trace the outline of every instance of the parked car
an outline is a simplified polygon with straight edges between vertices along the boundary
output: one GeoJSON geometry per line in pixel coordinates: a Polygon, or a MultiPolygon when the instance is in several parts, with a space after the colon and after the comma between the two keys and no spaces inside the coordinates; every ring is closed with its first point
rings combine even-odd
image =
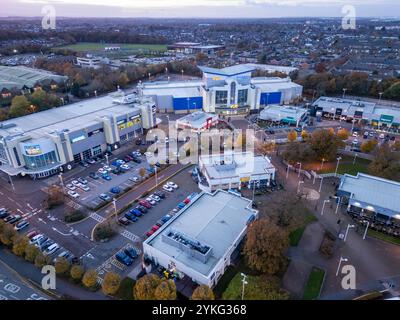
{"type": "Polygon", "coordinates": [[[105,171],[110,172],[112,169],[110,166],[106,165],[104,165],[103,168],[105,171]]]}
{"type": "Polygon", "coordinates": [[[125,217],[121,217],[118,219],[118,223],[119,223],[126,226],[130,224],[131,223],[130,220],[125,217]]]}
{"type": "Polygon", "coordinates": [[[81,161],[81,162],[78,163],[83,167],[85,167],[85,168],[89,166],[86,162],[81,161]]]}
{"type": "Polygon", "coordinates": [[[147,231],[149,232],[146,232],[145,236],[148,237],[149,237],[154,234],[155,231],[151,230],[147,231]]]}
{"type": "Polygon", "coordinates": [[[138,218],[133,214],[129,212],[128,212],[124,214],[124,217],[129,220],[133,222],[139,221],[138,220],[138,218]]]}
{"type": "Polygon", "coordinates": [[[171,181],[167,182],[167,185],[174,189],[177,189],[178,187],[178,185],[171,181]]]}
{"type": "Polygon", "coordinates": [[[132,159],[134,158],[130,155],[126,155],[124,158],[124,161],[127,162],[134,160],[132,159]]]}
{"type": "Polygon", "coordinates": [[[151,194],[149,197],[155,201],[157,202],[161,201],[161,198],[158,196],[154,194],[151,194]]]}
{"type": "Polygon", "coordinates": [[[86,162],[90,164],[95,164],[96,161],[93,159],[87,159],[86,162]]]}
{"type": "Polygon", "coordinates": [[[88,184],[88,181],[85,179],[81,177],[80,176],[77,180],[82,184],[84,184],[84,185],[88,184]]]}
{"type": "Polygon", "coordinates": [[[76,186],[72,184],[68,184],[67,183],[66,188],[72,191],[76,190],[76,186]]]}
{"type": "Polygon", "coordinates": [[[4,211],[0,213],[0,219],[3,219],[9,216],[9,213],[6,211],[4,211]]]}
{"type": "Polygon", "coordinates": [[[120,166],[120,169],[126,171],[128,171],[130,168],[130,166],[126,164],[124,164],[120,166]]]}
{"type": "Polygon", "coordinates": [[[34,231],[29,232],[26,236],[31,240],[32,239],[39,234],[36,230],[32,230],[34,231]]]}
{"type": "Polygon", "coordinates": [[[102,177],[104,180],[109,181],[113,179],[107,174],[103,174],[102,177]]]}
{"type": "Polygon", "coordinates": [[[180,209],[183,209],[181,208],[185,207],[186,204],[183,202],[180,203],[176,206],[180,209]]]}
{"type": "Polygon", "coordinates": [[[148,211],[144,206],[140,205],[135,208],[138,209],[140,212],[144,213],[144,214],[148,212],[148,211]]]}
{"type": "Polygon", "coordinates": [[[29,226],[29,222],[25,220],[24,220],[20,222],[15,225],[14,227],[16,231],[20,231],[28,227],[29,226]]]}
{"type": "Polygon", "coordinates": [[[173,188],[167,185],[163,185],[162,189],[163,187],[163,190],[170,192],[173,192],[175,190],[173,188]]]}
{"type": "Polygon", "coordinates": [[[83,190],[87,192],[88,191],[90,191],[90,187],[84,184],[79,184],[78,187],[83,190]]]}
{"type": "Polygon", "coordinates": [[[117,194],[121,193],[121,189],[118,187],[112,187],[110,190],[111,193],[117,194]]]}
{"type": "Polygon", "coordinates": [[[379,139],[384,139],[385,137],[386,136],[382,133],[379,135],[379,139]]]}
{"type": "Polygon", "coordinates": [[[80,182],[77,180],[72,180],[71,183],[75,186],[77,186],[80,182]]]}
{"type": "Polygon", "coordinates": [[[7,223],[11,224],[15,224],[16,223],[22,219],[22,216],[20,215],[9,215],[11,216],[8,216],[12,218],[8,220],[7,223]]]}
{"type": "Polygon", "coordinates": [[[138,254],[135,248],[131,247],[130,247],[126,249],[125,248],[124,252],[126,255],[133,259],[137,258],[138,256],[138,254]]]}
{"type": "Polygon", "coordinates": [[[133,160],[132,161],[139,164],[142,162],[141,159],[140,159],[137,157],[133,157],[133,160]]]}
{"type": "Polygon", "coordinates": [[[123,252],[118,252],[115,256],[116,260],[125,265],[128,266],[132,265],[133,261],[128,255],[123,252]]]}
{"type": "Polygon", "coordinates": [[[139,181],[139,178],[135,176],[131,177],[130,176],[129,180],[136,183],[137,182],[139,181]]]}
{"type": "Polygon", "coordinates": [[[72,197],[73,198],[78,198],[80,196],[77,192],[70,190],[69,192],[68,190],[68,195],[72,197]]]}
{"type": "Polygon", "coordinates": [[[267,131],[271,134],[275,134],[275,131],[271,129],[267,131]]]}
{"type": "Polygon", "coordinates": [[[103,168],[102,167],[98,169],[98,171],[100,174],[104,174],[108,172],[109,171],[107,171],[103,168]]]}
{"type": "Polygon", "coordinates": [[[134,216],[139,217],[143,216],[143,214],[140,210],[136,209],[131,209],[129,212],[133,214],[134,216]]]}
{"type": "Polygon", "coordinates": [[[105,201],[111,201],[112,199],[110,196],[104,193],[103,193],[99,195],[99,198],[105,201]]]}
{"type": "Polygon", "coordinates": [[[29,244],[34,245],[32,244],[36,244],[39,240],[43,238],[45,236],[42,234],[38,234],[34,236],[30,239],[29,244]]]}
{"type": "Polygon", "coordinates": [[[45,250],[44,251],[44,255],[50,255],[54,253],[60,249],[60,246],[56,243],[55,243],[51,245],[45,250]]]}
{"type": "Polygon", "coordinates": [[[139,150],[135,150],[137,151],[134,151],[131,153],[133,157],[139,158],[138,157],[142,156],[142,154],[139,150]]]}
{"type": "Polygon", "coordinates": [[[157,190],[158,191],[156,191],[153,193],[162,199],[165,199],[165,193],[162,192],[157,190]]]}
{"type": "Polygon", "coordinates": [[[152,205],[154,205],[152,206],[156,205],[157,202],[150,197],[147,197],[146,200],[148,202],[152,205]]]}
{"type": "Polygon", "coordinates": [[[186,205],[190,203],[190,199],[187,198],[182,202],[185,203],[186,205]]]}
{"type": "Polygon", "coordinates": [[[114,169],[113,168],[112,173],[118,175],[123,173],[121,169],[119,168],[121,167],[118,167],[114,169]]]}
{"type": "Polygon", "coordinates": [[[89,175],[91,178],[96,180],[100,178],[98,174],[95,172],[90,172],[89,175]]]}
{"type": "Polygon", "coordinates": [[[168,214],[164,216],[161,218],[161,221],[165,222],[164,223],[170,220],[172,217],[172,216],[168,214]]]}
{"type": "Polygon", "coordinates": [[[152,205],[148,202],[145,200],[140,200],[139,203],[141,205],[148,209],[152,208],[152,205]]]}
{"type": "Polygon", "coordinates": [[[49,239],[43,243],[40,247],[40,250],[43,252],[49,247],[53,245],[55,242],[53,240],[49,239]]]}
{"type": "Polygon", "coordinates": [[[151,229],[151,230],[155,232],[156,231],[160,228],[159,226],[155,225],[153,225],[151,229]]]}

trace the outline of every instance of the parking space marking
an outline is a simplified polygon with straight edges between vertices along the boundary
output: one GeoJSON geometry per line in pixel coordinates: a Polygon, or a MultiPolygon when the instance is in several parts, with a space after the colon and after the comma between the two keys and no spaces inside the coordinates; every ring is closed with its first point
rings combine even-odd
{"type": "Polygon", "coordinates": [[[131,232],[125,229],[120,233],[123,237],[124,237],[131,241],[136,242],[140,241],[140,237],[137,236],[131,232]]]}
{"type": "Polygon", "coordinates": [[[104,222],[106,219],[103,217],[94,212],[92,213],[91,213],[89,217],[100,223],[104,222]]]}

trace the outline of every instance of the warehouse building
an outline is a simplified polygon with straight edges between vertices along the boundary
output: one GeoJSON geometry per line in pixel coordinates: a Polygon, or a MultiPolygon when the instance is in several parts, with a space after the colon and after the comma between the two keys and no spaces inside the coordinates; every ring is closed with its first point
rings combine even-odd
{"type": "Polygon", "coordinates": [[[251,152],[236,152],[232,153],[226,152],[222,154],[200,155],[199,160],[200,177],[199,184],[199,188],[205,191],[210,192],[220,189],[224,190],[235,189],[240,189],[243,187],[251,188],[253,186],[257,187],[262,186],[269,186],[272,180],[275,180],[276,169],[271,163],[270,159],[264,156],[256,156],[251,152]]]}
{"type": "Polygon", "coordinates": [[[219,120],[218,115],[214,114],[206,113],[202,111],[197,111],[186,115],[176,120],[176,129],[190,129],[192,132],[197,133],[207,130],[211,128],[217,124],[219,120]]]}
{"type": "Polygon", "coordinates": [[[326,117],[347,120],[365,121],[375,127],[383,129],[386,128],[395,128],[399,129],[400,123],[400,108],[392,108],[388,106],[378,105],[376,103],[357,100],[326,97],[324,96],[315,101],[312,106],[315,113],[321,113],[321,115],[326,117]]]}
{"type": "Polygon", "coordinates": [[[203,284],[213,288],[217,283],[240,250],[239,245],[246,234],[248,224],[256,219],[259,212],[251,208],[251,200],[226,191],[219,190],[214,193],[202,193],[197,196],[154,234],[143,242],[143,248],[144,256],[153,262],[154,266],[161,266],[168,270],[169,274],[174,274],[179,279],[189,278],[194,282],[201,285],[203,284]]]}
{"type": "Polygon", "coordinates": [[[308,110],[304,108],[292,106],[286,106],[268,105],[260,112],[259,119],[279,123],[283,123],[291,125],[300,126],[307,118],[308,114],[308,110]]]}
{"type": "Polygon", "coordinates": [[[400,191],[400,183],[378,177],[360,173],[355,176],[345,174],[342,178],[337,192],[337,196],[341,197],[343,202],[348,203],[347,211],[351,214],[370,219],[375,221],[400,227],[400,203],[399,199],[400,191]]]}
{"type": "Polygon", "coordinates": [[[203,73],[202,80],[174,82],[167,81],[140,84],[139,88],[143,95],[152,97],[159,110],[164,112],[187,113],[200,110],[211,113],[215,113],[225,115],[245,115],[250,113],[254,113],[268,105],[275,104],[280,105],[289,104],[299,98],[302,94],[302,86],[292,82],[290,78],[265,77],[253,78],[250,76],[256,68],[245,65],[237,65],[220,69],[204,67],[199,67],[203,73]]]}
{"type": "Polygon", "coordinates": [[[77,163],[116,149],[121,145],[133,139],[147,129],[153,127],[156,122],[155,115],[156,109],[152,100],[148,98],[139,98],[134,95],[126,95],[120,92],[106,96],[90,99],[69,105],[44,111],[21,117],[0,122],[0,170],[12,176],[21,175],[28,175],[35,179],[49,176],[62,171],[70,170],[77,163]]]}
{"type": "Polygon", "coordinates": [[[60,84],[65,82],[69,77],[57,75],[50,72],[44,70],[31,68],[23,66],[0,66],[0,90],[6,89],[9,90],[15,89],[20,90],[24,93],[30,92],[33,89],[38,85],[45,83],[49,83],[60,84]]]}

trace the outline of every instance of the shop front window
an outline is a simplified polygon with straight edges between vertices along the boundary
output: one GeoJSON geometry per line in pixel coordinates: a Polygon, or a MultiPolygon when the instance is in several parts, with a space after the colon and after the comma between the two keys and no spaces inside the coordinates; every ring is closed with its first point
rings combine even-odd
{"type": "Polygon", "coordinates": [[[53,165],[54,164],[58,162],[55,152],[56,151],[51,151],[51,152],[37,156],[28,156],[24,155],[25,164],[27,168],[31,169],[40,168],[53,165]]]}

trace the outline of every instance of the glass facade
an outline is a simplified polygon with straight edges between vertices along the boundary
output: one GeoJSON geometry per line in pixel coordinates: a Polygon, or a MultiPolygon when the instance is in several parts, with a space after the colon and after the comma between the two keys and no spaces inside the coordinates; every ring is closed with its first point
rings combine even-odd
{"type": "Polygon", "coordinates": [[[230,91],[230,103],[231,105],[235,104],[236,98],[236,83],[234,82],[232,82],[230,88],[231,86],[230,91]]]}
{"type": "Polygon", "coordinates": [[[215,103],[218,104],[222,104],[226,105],[227,103],[227,91],[222,91],[218,90],[220,91],[216,91],[216,96],[215,103]]]}
{"type": "Polygon", "coordinates": [[[31,156],[23,155],[25,163],[25,166],[30,169],[39,168],[50,166],[58,162],[55,151],[51,151],[51,152],[37,156],[31,156]]]}
{"type": "Polygon", "coordinates": [[[98,146],[93,147],[92,152],[93,150],[93,155],[96,156],[100,155],[101,153],[102,155],[102,150],[100,145],[98,146]]]}
{"type": "Polygon", "coordinates": [[[247,104],[248,96],[248,89],[244,89],[242,90],[238,90],[238,104],[241,105],[247,104]]]}

